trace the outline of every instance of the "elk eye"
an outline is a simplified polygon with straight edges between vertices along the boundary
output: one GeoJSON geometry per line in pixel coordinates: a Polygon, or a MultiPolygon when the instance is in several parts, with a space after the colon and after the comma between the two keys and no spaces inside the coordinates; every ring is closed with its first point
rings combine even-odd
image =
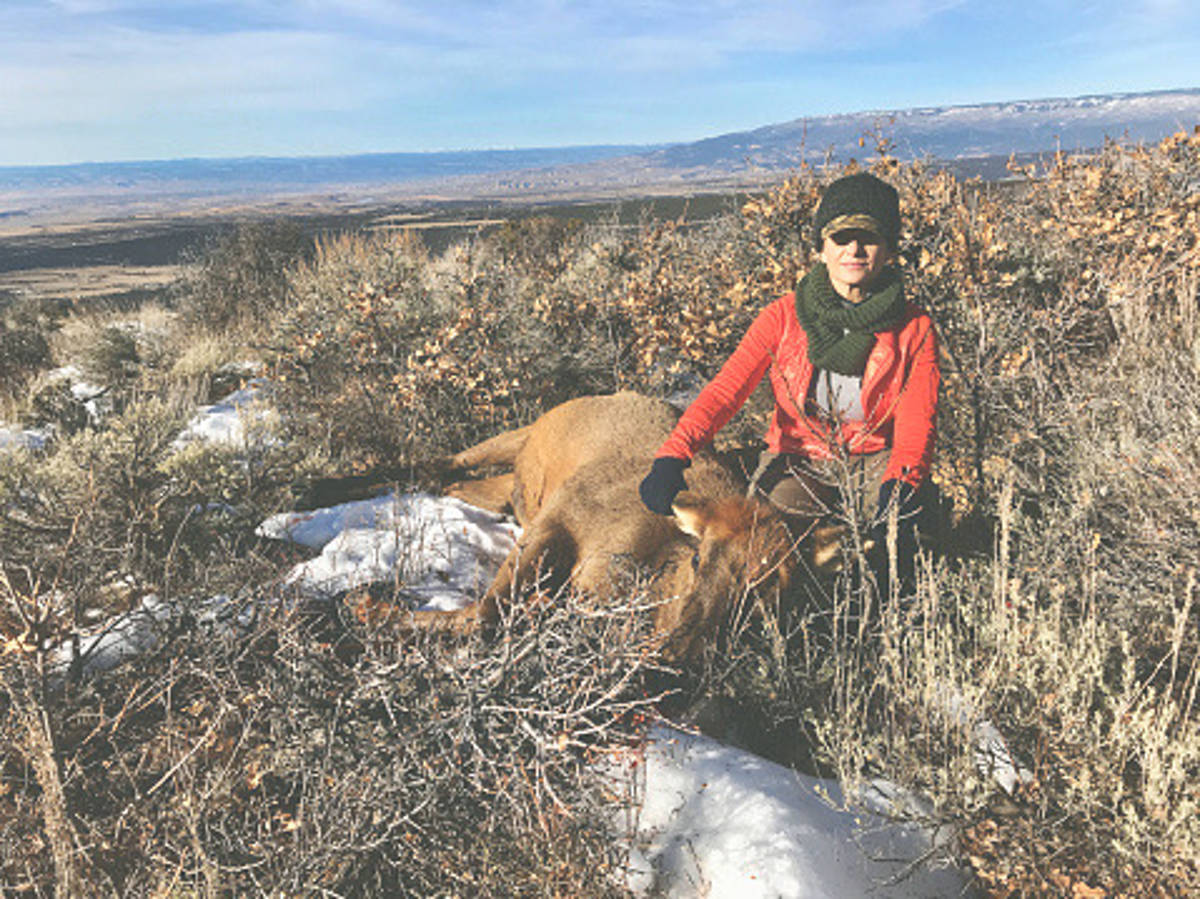
{"type": "Polygon", "coordinates": [[[691,557],[691,566],[694,573],[699,570],[701,558],[699,550],[696,550],[691,557]]]}

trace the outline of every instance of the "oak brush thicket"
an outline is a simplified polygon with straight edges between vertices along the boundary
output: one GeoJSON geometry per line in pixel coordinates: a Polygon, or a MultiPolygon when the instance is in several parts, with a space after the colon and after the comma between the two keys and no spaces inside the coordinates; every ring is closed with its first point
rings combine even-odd
{"type": "MultiPolygon", "coordinates": [[[[1157,145],[1051,158],[1000,186],[961,182],[947,173],[878,155],[870,165],[900,188],[905,215],[902,264],[913,299],[931,309],[942,339],[944,382],[934,476],[946,505],[940,553],[920,563],[914,597],[879,597],[852,534],[840,578],[801,585],[797,611],[749,629],[703,664],[674,675],[654,667],[639,572],[628,572],[630,608],[589,616],[566,594],[514,617],[491,642],[444,643],[396,636],[386,606],[279,613],[272,579],[292,557],[252,536],[255,524],[330,473],[429,485],[430,462],[578,395],[628,389],[664,396],[713,375],[763,303],[789,289],[809,261],[808,223],[828,173],[805,172],[709,221],[590,222],[518,220],[432,255],[411,234],[333,235],[305,248],[287,228],[242,229],[211,249],[164,310],[68,317],[26,314],[3,299],[7,418],[62,425],[45,452],[0,455],[0,663],[0,882],[12,893],[148,895],[258,893],[618,895],[609,829],[619,799],[587,774],[590,761],[633,742],[650,706],[737,708],[743,740],[774,757],[855,778],[885,775],[930,797],[933,818],[957,828],[953,849],[990,895],[1183,896],[1200,891],[1200,607],[1196,572],[1200,549],[1200,134],[1179,134],[1157,145]],[[157,650],[100,678],[51,678],[42,646],[152,592],[178,604],[157,650]],[[192,402],[208,399],[245,357],[256,358],[278,412],[247,451],[170,445],[192,402]],[[968,708],[989,716],[1030,776],[1009,796],[977,769],[968,708]],[[110,415],[94,422],[38,371],[72,361],[105,378],[110,415]],[[187,611],[216,592],[265,610],[243,631],[205,631],[187,611]]],[[[720,450],[753,449],[766,403],[758,395],[720,438],[720,450]]]]}

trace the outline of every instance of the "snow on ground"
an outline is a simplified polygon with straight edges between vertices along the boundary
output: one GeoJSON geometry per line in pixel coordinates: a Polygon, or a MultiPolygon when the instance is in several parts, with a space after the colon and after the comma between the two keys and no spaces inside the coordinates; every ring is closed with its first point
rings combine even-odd
{"type": "Polygon", "coordinates": [[[656,725],[650,732],[641,760],[616,777],[615,786],[628,788],[636,802],[622,829],[630,836],[627,884],[636,894],[672,897],[706,897],[818,899],[877,896],[910,899],[969,895],[967,876],[947,863],[934,834],[917,824],[894,820],[896,799],[910,806],[914,801],[883,782],[872,787],[859,804],[872,810],[852,812],[841,809],[845,799],[837,781],[807,776],[714,740],[656,725]],[[935,863],[911,865],[928,854],[935,863]]]}
{"type": "MultiPolygon", "coordinates": [[[[85,408],[90,421],[97,422],[108,412],[110,407],[106,397],[107,389],[83,380],[83,374],[77,366],[67,365],[47,372],[46,379],[52,383],[66,381],[69,385],[70,394],[85,408]]],[[[0,422],[0,450],[8,449],[43,450],[54,434],[54,426],[26,429],[0,422]]]]}
{"type": "Polygon", "coordinates": [[[0,424],[0,450],[8,448],[37,450],[44,448],[50,436],[50,432],[45,429],[22,429],[0,424]]]}
{"type": "Polygon", "coordinates": [[[66,365],[47,372],[47,380],[53,383],[68,382],[71,395],[86,409],[90,421],[94,423],[99,421],[111,411],[111,403],[107,396],[108,388],[94,384],[86,380],[83,372],[76,365],[66,365]]]}
{"type": "Polygon", "coordinates": [[[284,580],[311,595],[332,596],[358,586],[380,581],[397,583],[416,607],[448,611],[462,606],[483,592],[519,535],[519,529],[508,519],[452,498],[440,498],[421,493],[398,496],[391,493],[373,499],[347,503],[311,512],[278,514],[259,525],[258,535],[290,540],[321,551],[320,556],[295,566],[284,580]]]}
{"type": "Polygon", "coordinates": [[[86,677],[109,670],[125,661],[159,647],[173,620],[186,615],[196,626],[221,634],[243,631],[252,624],[261,609],[250,600],[237,601],[225,594],[214,595],[200,603],[167,603],[151,592],[143,596],[134,608],[109,618],[54,647],[49,656],[50,687],[53,691],[62,685],[73,665],[78,665],[80,674],[86,677]]]}
{"type": "Polygon", "coordinates": [[[264,438],[277,420],[277,413],[260,394],[265,382],[261,379],[256,379],[212,405],[199,407],[196,414],[176,439],[174,445],[178,448],[194,441],[202,441],[237,446],[246,446],[248,440],[264,438]]]}
{"type": "Polygon", "coordinates": [[[112,618],[79,636],[78,642],[69,641],[56,647],[49,657],[52,689],[59,686],[73,663],[78,661],[82,674],[89,675],[108,670],[129,659],[150,651],[159,644],[166,621],[171,612],[170,607],[153,595],[148,595],[133,609],[112,618]]]}
{"type": "Polygon", "coordinates": [[[106,395],[108,391],[105,387],[96,385],[84,380],[81,372],[74,365],[58,370],[71,380],[70,390],[73,397],[83,405],[87,412],[90,420],[94,422],[98,421],[111,411],[111,404],[106,395]]]}

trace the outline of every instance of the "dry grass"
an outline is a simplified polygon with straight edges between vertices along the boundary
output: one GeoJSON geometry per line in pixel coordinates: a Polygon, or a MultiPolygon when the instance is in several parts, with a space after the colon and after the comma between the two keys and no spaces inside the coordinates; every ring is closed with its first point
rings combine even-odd
{"type": "MultiPolygon", "coordinates": [[[[648,689],[650,636],[644,620],[616,608],[596,615],[564,596],[505,622],[495,645],[398,639],[386,615],[366,623],[264,609],[250,628],[230,634],[181,625],[164,649],[54,700],[52,724],[63,791],[56,812],[68,811],[77,839],[62,838],[64,860],[15,835],[41,832],[36,785],[51,782],[38,767],[36,780],[22,771],[26,758],[39,762],[27,742],[8,743],[2,758],[7,787],[0,799],[8,829],[0,869],[7,884],[45,895],[66,866],[94,892],[117,895],[192,894],[574,896],[621,896],[600,785],[583,776],[593,757],[635,739],[639,714],[657,699],[648,689]]],[[[10,657],[3,684],[17,711],[45,707],[13,688],[29,672],[10,657]]]]}

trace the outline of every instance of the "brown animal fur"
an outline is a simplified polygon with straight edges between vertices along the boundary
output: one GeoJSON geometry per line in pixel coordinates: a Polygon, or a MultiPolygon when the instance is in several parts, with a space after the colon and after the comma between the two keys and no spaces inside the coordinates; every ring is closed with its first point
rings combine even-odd
{"type": "Polygon", "coordinates": [[[736,479],[708,451],[699,452],[685,475],[690,488],[676,498],[673,518],[648,512],[639,500],[637,486],[656,450],[673,427],[678,415],[666,403],[627,392],[572,400],[549,411],[531,425],[499,435],[457,454],[448,462],[455,469],[511,464],[511,474],[452,485],[449,494],[498,511],[511,508],[524,532],[480,602],[457,612],[416,612],[412,622],[421,629],[471,630],[497,619],[502,605],[546,571],[569,577],[576,588],[598,597],[612,593],[611,568],[615,557],[627,557],[656,573],[651,587],[658,604],[653,618],[669,659],[693,657],[757,586],[784,583],[796,564],[792,538],[780,517],[764,503],[747,499],[736,479]]]}

